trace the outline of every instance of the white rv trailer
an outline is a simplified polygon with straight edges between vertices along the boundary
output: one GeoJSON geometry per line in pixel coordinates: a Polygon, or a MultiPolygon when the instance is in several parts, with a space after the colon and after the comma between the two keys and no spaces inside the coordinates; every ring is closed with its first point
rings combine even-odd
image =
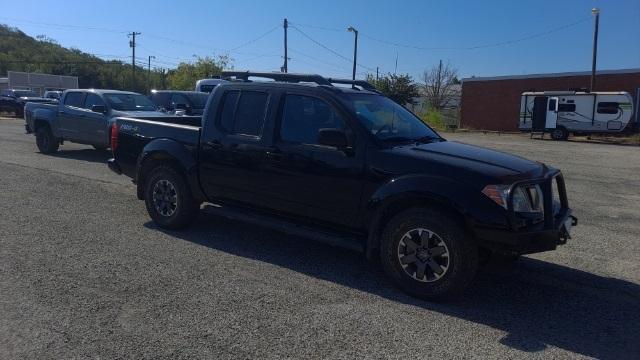
{"type": "Polygon", "coordinates": [[[226,82],[226,80],[220,79],[201,79],[196,82],[195,91],[200,92],[202,92],[211,93],[216,86],[222,83],[226,82]]]}
{"type": "Polygon", "coordinates": [[[570,133],[578,134],[611,133],[621,132],[628,124],[633,114],[633,99],[628,92],[591,92],[559,91],[546,91],[544,92],[526,92],[522,94],[520,108],[519,129],[523,131],[542,132],[544,137],[544,132],[549,132],[554,140],[566,140],[570,133]]]}

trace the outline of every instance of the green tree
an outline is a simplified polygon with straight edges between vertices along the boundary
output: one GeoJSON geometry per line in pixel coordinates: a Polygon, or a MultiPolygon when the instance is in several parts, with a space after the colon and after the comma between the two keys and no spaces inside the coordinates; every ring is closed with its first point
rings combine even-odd
{"type": "Polygon", "coordinates": [[[224,54],[215,58],[209,57],[198,57],[194,63],[187,63],[183,62],[179,64],[177,68],[169,71],[168,78],[168,84],[171,89],[182,90],[192,90],[195,86],[196,81],[200,79],[209,78],[220,75],[221,71],[227,67],[230,62],[230,58],[224,54]]]}
{"type": "Polygon", "coordinates": [[[398,75],[389,73],[388,75],[380,77],[377,81],[373,75],[367,75],[367,80],[386,96],[403,106],[407,104],[413,104],[413,98],[420,96],[419,95],[418,88],[409,74],[402,74],[398,75]]]}

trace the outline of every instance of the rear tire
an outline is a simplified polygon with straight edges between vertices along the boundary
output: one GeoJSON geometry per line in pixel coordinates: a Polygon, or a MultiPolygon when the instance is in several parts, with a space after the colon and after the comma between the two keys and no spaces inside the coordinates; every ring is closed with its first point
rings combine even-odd
{"type": "Polygon", "coordinates": [[[55,138],[52,133],[48,126],[40,126],[36,131],[36,144],[40,152],[44,154],[49,154],[57,152],[60,144],[59,139],[55,138]]]}
{"type": "Polygon", "coordinates": [[[554,140],[567,140],[569,136],[569,134],[568,130],[564,127],[560,126],[551,131],[551,138],[554,140]]]}
{"type": "Polygon", "coordinates": [[[478,267],[478,248],[466,233],[462,225],[458,223],[446,212],[436,208],[413,208],[405,211],[393,217],[386,226],[381,239],[381,260],[386,274],[396,285],[409,294],[423,299],[436,300],[451,297],[459,294],[472,282],[478,267]]]}
{"type": "Polygon", "coordinates": [[[149,214],[152,219],[159,227],[172,230],[184,228],[193,222],[197,217],[199,211],[200,205],[193,197],[186,181],[183,176],[170,166],[163,165],[153,168],[147,178],[145,189],[145,203],[149,214]]]}

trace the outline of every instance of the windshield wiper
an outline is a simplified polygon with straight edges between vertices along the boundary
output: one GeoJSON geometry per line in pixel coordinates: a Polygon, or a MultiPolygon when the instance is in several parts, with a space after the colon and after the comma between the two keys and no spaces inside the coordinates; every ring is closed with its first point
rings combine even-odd
{"type": "Polygon", "coordinates": [[[393,137],[379,138],[379,140],[386,142],[411,142],[415,141],[415,139],[401,136],[397,136],[393,137]]]}
{"type": "Polygon", "coordinates": [[[413,140],[417,143],[425,143],[438,142],[443,141],[443,139],[438,137],[427,135],[413,140]]]}

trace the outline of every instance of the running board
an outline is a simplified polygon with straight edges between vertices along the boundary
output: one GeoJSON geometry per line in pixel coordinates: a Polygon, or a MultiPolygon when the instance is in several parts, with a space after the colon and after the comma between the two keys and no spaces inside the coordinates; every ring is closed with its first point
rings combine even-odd
{"type": "Polygon", "coordinates": [[[209,203],[205,203],[204,209],[205,213],[223,217],[228,219],[251,224],[281,232],[290,235],[302,237],[329,245],[348,249],[360,252],[364,252],[364,245],[366,241],[365,237],[360,238],[322,229],[292,222],[276,216],[272,216],[241,208],[235,208],[209,203]]]}

